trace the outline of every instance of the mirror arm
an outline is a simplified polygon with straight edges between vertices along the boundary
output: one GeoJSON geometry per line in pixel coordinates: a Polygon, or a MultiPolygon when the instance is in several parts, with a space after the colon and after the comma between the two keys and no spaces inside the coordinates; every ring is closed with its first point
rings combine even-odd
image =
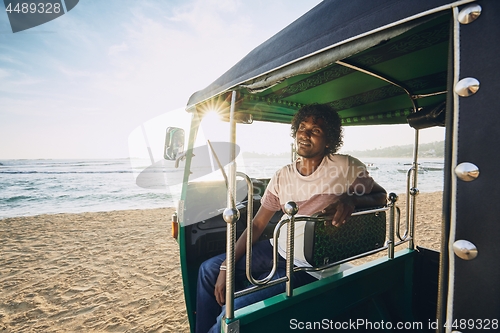
{"type": "MultiPolygon", "coordinates": [[[[179,166],[180,161],[185,160],[187,152],[184,152],[180,154],[175,160],[175,168],[178,168],[179,166]]],[[[194,157],[194,154],[193,155],[194,157]]]]}

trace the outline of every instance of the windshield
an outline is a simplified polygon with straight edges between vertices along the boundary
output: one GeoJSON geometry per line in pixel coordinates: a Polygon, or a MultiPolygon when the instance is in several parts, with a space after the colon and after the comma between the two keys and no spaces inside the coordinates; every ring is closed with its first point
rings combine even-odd
{"type": "MultiPolygon", "coordinates": [[[[407,172],[413,160],[413,152],[414,130],[406,125],[380,125],[378,126],[368,126],[344,127],[344,144],[339,153],[351,155],[361,160],[366,165],[368,170],[377,182],[389,191],[400,194],[406,192],[407,180],[407,172]]],[[[239,151],[236,159],[237,171],[243,172],[252,178],[261,179],[268,179],[280,168],[291,163],[291,147],[292,141],[290,124],[255,121],[251,124],[236,124],[236,141],[239,151]]],[[[420,135],[419,166],[419,190],[425,192],[442,191],[443,180],[444,128],[432,128],[423,130],[420,135]]],[[[229,142],[229,123],[220,120],[218,116],[208,114],[202,120],[196,141],[195,146],[207,146],[207,140],[214,142],[229,142]]],[[[212,166],[212,170],[204,173],[205,177],[197,177],[193,171],[190,181],[207,180],[223,180],[223,176],[219,169],[212,166]]],[[[217,154],[221,157],[228,156],[229,146],[227,143],[222,152],[216,148],[217,154]]],[[[210,161],[204,166],[215,165],[215,161],[210,161]]],[[[200,158],[195,156],[193,162],[200,158]]],[[[225,166],[228,162],[227,158],[225,163],[221,163],[225,166]]]]}
{"type": "MultiPolygon", "coordinates": [[[[269,178],[281,167],[291,162],[291,146],[293,140],[290,134],[290,124],[284,124],[255,121],[250,124],[236,124],[236,142],[239,152],[236,159],[237,171],[243,172],[252,178],[269,178]]],[[[195,147],[206,145],[208,140],[212,143],[228,143],[230,130],[228,122],[221,121],[217,115],[213,114],[208,114],[201,120],[200,127],[195,143],[195,147]]],[[[223,179],[222,172],[216,170],[208,175],[195,180],[216,179],[223,179]]],[[[219,159],[222,161],[229,153],[229,144],[227,144],[227,151],[221,153],[220,149],[215,149],[219,159]]],[[[193,163],[196,163],[196,156],[193,156],[193,163]]]]}

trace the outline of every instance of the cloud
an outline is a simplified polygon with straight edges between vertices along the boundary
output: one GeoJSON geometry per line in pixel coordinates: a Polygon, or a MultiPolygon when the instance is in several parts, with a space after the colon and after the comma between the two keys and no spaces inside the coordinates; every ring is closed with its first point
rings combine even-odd
{"type": "Polygon", "coordinates": [[[10,69],[0,68],[0,87],[0,93],[15,94],[22,94],[34,87],[42,83],[44,80],[40,78],[18,70],[14,69],[10,69]]]}
{"type": "Polygon", "coordinates": [[[59,63],[58,68],[57,66],[58,71],[66,76],[74,78],[82,78],[97,77],[99,76],[98,72],[93,71],[86,69],[82,70],[75,67],[68,66],[68,65],[63,63],[59,63]]]}
{"type": "Polygon", "coordinates": [[[128,45],[124,42],[122,42],[122,43],[118,45],[114,45],[110,46],[108,52],[108,56],[113,56],[121,53],[128,50],[129,49],[128,45]]]}
{"type": "Polygon", "coordinates": [[[0,68],[0,79],[7,78],[9,75],[10,77],[10,75],[9,71],[4,69],[0,68]]]}
{"type": "Polygon", "coordinates": [[[127,135],[138,125],[166,112],[183,107],[192,93],[205,87],[228,69],[252,49],[297,17],[320,0],[293,2],[278,0],[272,2],[257,0],[251,2],[227,0],[163,1],[149,0],[111,0],[107,1],[82,1],[68,14],[32,30],[36,32],[51,30],[51,34],[23,33],[0,36],[0,114],[0,131],[10,132],[9,143],[0,143],[0,151],[7,151],[4,145],[19,145],[18,149],[10,149],[13,157],[29,158],[33,157],[104,156],[127,156],[127,135]],[[31,146],[25,145],[24,136],[35,132],[44,137],[47,154],[39,147],[30,154],[31,146]],[[61,143],[57,151],[48,151],[52,136],[61,143]],[[88,133],[93,133],[95,146],[89,146],[88,133]]]}
{"type": "MultiPolygon", "coordinates": [[[[23,65],[23,63],[17,59],[12,56],[7,55],[3,54],[5,55],[0,54],[0,63],[4,63],[10,65],[15,65],[20,66],[18,65],[23,65]]],[[[9,48],[2,47],[2,51],[6,53],[10,53],[8,49],[9,48]]]]}
{"type": "Polygon", "coordinates": [[[105,76],[97,83],[98,89],[106,90],[113,95],[121,95],[125,100],[148,101],[149,107],[164,112],[166,108],[176,108],[185,104],[191,93],[207,85],[249,51],[253,45],[248,41],[252,39],[252,23],[238,1],[195,1],[175,7],[168,7],[163,4],[147,2],[148,6],[142,6],[131,10],[132,15],[128,23],[122,25],[123,33],[120,40],[116,40],[109,48],[106,61],[109,66],[105,76]]]}
{"type": "Polygon", "coordinates": [[[245,11],[240,1],[234,1],[228,0],[224,1],[210,0],[205,1],[199,0],[176,8],[173,16],[169,17],[170,21],[183,24],[193,31],[199,36],[207,36],[211,37],[219,35],[228,37],[235,36],[241,36],[242,32],[248,33],[252,25],[251,20],[245,15],[245,11]]]}

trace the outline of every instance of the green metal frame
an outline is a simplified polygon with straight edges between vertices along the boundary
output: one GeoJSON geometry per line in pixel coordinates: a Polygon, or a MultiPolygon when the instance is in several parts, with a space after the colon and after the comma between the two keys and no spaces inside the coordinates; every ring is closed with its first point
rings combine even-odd
{"type": "Polygon", "coordinates": [[[347,270],[326,278],[295,289],[293,297],[287,297],[284,293],[235,311],[235,317],[240,323],[240,332],[281,332],[290,329],[290,320],[294,318],[298,322],[321,322],[326,319],[333,322],[344,322],[354,318],[363,318],[373,322],[389,321],[395,323],[399,321],[410,322],[415,321],[412,309],[413,262],[414,250],[405,249],[396,253],[394,259],[382,258],[373,261],[347,270]]]}
{"type": "MultiPolygon", "coordinates": [[[[450,13],[443,13],[391,40],[353,55],[342,61],[364,69],[398,84],[397,86],[335,62],[317,71],[292,77],[281,83],[259,92],[250,92],[238,86],[237,113],[250,114],[255,121],[289,123],[295,113],[302,105],[312,103],[328,103],[340,114],[344,126],[350,126],[406,123],[406,116],[418,109],[432,108],[446,99],[450,13]]],[[[284,320],[295,315],[305,321],[328,318],[339,321],[347,319],[356,313],[368,313],[373,320],[399,319],[409,321],[413,320],[411,305],[413,269],[413,249],[398,252],[395,259],[383,258],[296,289],[293,297],[289,298],[282,294],[236,311],[234,320],[240,320],[240,332],[276,332],[285,329],[284,320]]],[[[195,291],[197,267],[188,264],[186,257],[186,233],[180,217],[179,240],[184,288],[190,326],[194,328],[195,291]]],[[[229,91],[225,91],[188,109],[194,116],[189,141],[191,149],[196,136],[199,120],[205,110],[215,106],[219,108],[219,113],[227,116],[229,109],[228,105],[220,102],[227,100],[229,91]]],[[[188,183],[191,158],[188,154],[183,184],[188,183]]],[[[181,209],[186,209],[186,186],[182,190],[181,209]]]]}

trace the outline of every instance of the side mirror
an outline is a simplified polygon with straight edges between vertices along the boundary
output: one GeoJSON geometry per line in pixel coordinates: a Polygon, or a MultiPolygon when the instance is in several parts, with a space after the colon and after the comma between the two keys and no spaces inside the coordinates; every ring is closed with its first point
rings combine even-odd
{"type": "Polygon", "coordinates": [[[164,159],[169,160],[176,160],[176,158],[184,152],[184,141],[185,137],[184,130],[180,128],[172,127],[168,127],[166,131],[165,143],[164,148],[164,159]]]}

